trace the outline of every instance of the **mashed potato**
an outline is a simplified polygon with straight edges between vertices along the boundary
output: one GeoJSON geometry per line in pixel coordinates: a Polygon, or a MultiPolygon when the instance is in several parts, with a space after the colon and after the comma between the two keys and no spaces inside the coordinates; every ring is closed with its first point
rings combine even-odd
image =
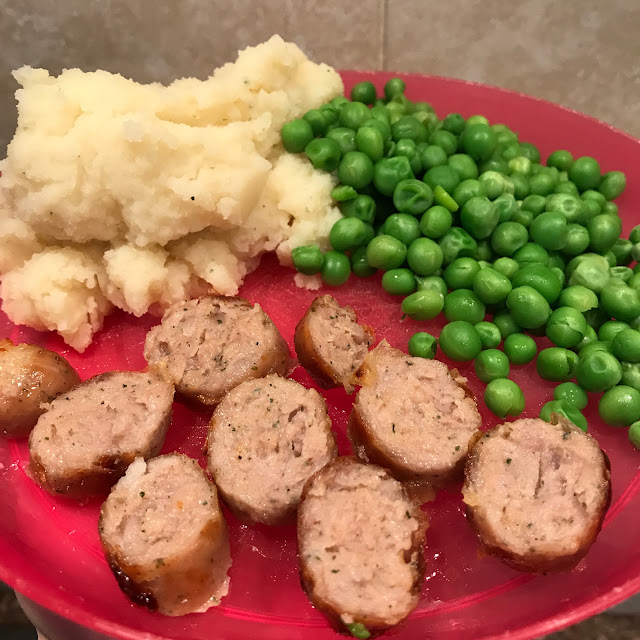
{"type": "Polygon", "coordinates": [[[290,262],[291,248],[314,241],[326,245],[329,228],[341,216],[331,201],[332,176],[315,171],[305,158],[283,153],[278,132],[284,123],[342,93],[342,81],[332,68],[310,62],[298,47],[275,36],[266,43],[240,52],[237,61],[223,66],[205,81],[186,77],[169,85],[143,85],[103,71],[87,73],[71,68],[55,78],[42,69],[23,68],[13,73],[22,87],[18,92],[18,128],[0,168],[0,263],[3,309],[15,323],[58,331],[71,346],[84,351],[113,305],[138,316],[210,289],[229,296],[237,293],[245,275],[257,265],[261,252],[275,250],[283,263],[290,262]]]}

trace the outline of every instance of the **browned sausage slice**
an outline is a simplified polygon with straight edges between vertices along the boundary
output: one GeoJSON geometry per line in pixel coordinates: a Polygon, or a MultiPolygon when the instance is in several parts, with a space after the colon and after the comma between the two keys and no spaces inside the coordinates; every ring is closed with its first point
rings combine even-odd
{"type": "Polygon", "coordinates": [[[242,520],[250,523],[281,524],[292,518],[297,508],[304,484],[309,477],[338,454],[324,400],[316,390],[306,388],[295,381],[272,375],[262,379],[246,381],[230,392],[217,407],[212,417],[208,442],[208,468],[226,504],[242,520]]]}
{"type": "Polygon", "coordinates": [[[374,338],[373,330],[367,326],[358,324],[356,312],[349,306],[341,307],[334,298],[328,295],[323,295],[315,299],[306,313],[297,325],[294,338],[295,349],[300,363],[320,386],[324,388],[343,386],[348,393],[352,393],[355,380],[355,373],[362,363],[374,338]]]}
{"type": "Polygon", "coordinates": [[[463,492],[469,521],[476,532],[485,551],[502,559],[508,565],[518,570],[542,573],[569,569],[575,566],[587,552],[598,534],[610,499],[610,477],[608,461],[595,439],[559,416],[555,416],[555,423],[548,423],[540,419],[521,419],[497,426],[478,439],[467,462],[463,492]]]}
{"type": "Polygon", "coordinates": [[[180,393],[207,405],[216,405],[227,392],[246,379],[257,378],[273,373],[286,375],[292,365],[288,346],[271,320],[258,305],[252,306],[248,301],[236,297],[210,296],[177,304],[168,309],[160,324],[150,331],[145,342],[144,355],[151,368],[173,384],[180,393]]]}
{"type": "Polygon", "coordinates": [[[14,345],[9,339],[0,341],[0,435],[10,437],[23,437],[28,435],[45,409],[41,405],[50,402],[59,394],[67,391],[80,382],[79,376],[70,364],[61,356],[56,353],[35,345],[23,343],[14,345]]]}
{"type": "Polygon", "coordinates": [[[169,454],[146,462],[141,458],[136,459],[113,489],[102,507],[99,528],[100,535],[106,558],[123,592],[135,603],[171,616],[204,611],[217,604],[228,591],[229,581],[227,574],[231,562],[226,524],[219,506],[216,490],[196,461],[180,454],[169,454]]]}
{"type": "Polygon", "coordinates": [[[341,457],[326,466],[311,478],[305,487],[298,514],[298,548],[302,585],[313,604],[325,613],[339,630],[349,629],[348,625],[363,624],[370,633],[380,632],[401,622],[417,605],[421,591],[424,571],[423,546],[427,521],[416,503],[409,498],[402,484],[391,477],[387,471],[377,466],[364,464],[351,457],[341,457]]]}
{"type": "Polygon", "coordinates": [[[174,389],[171,385],[148,373],[113,371],[93,377],[54,400],[32,430],[29,441],[31,474],[42,487],[54,494],[63,494],[77,498],[106,492],[124,473],[128,465],[137,457],[151,458],[159,454],[170,422],[174,389]]]}
{"type": "Polygon", "coordinates": [[[383,342],[368,355],[358,374],[363,385],[356,398],[350,420],[349,433],[358,457],[388,468],[399,480],[441,486],[461,478],[466,457],[472,440],[481,425],[481,418],[476,405],[462,378],[439,361],[409,356],[383,342]]]}

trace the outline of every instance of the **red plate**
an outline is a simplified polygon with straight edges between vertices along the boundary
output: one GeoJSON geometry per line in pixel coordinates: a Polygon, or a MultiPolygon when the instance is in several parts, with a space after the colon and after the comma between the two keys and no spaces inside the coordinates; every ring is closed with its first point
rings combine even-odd
{"type": "MultiPolygon", "coordinates": [[[[244,527],[227,514],[231,532],[233,562],[230,593],[221,606],[206,613],[177,618],[154,615],[130,604],[119,590],[102,556],[97,533],[98,501],[83,506],[44,494],[24,473],[28,455],[26,442],[0,441],[0,578],[40,605],[82,625],[119,639],[238,640],[246,638],[323,640],[337,637],[320,613],[313,609],[299,587],[294,528],[244,527]]],[[[587,557],[575,571],[559,576],[537,577],[516,573],[491,558],[478,558],[476,541],[465,521],[459,492],[443,493],[425,508],[431,519],[426,548],[427,574],[419,607],[404,624],[388,633],[389,638],[438,638],[444,640],[484,638],[526,639],[545,634],[595,614],[640,590],[640,546],[637,541],[640,507],[640,455],[628,442],[626,430],[607,427],[597,417],[596,398],[591,398],[587,412],[591,431],[609,455],[612,466],[613,498],[603,531],[587,557]]],[[[604,171],[619,169],[626,171],[629,185],[619,203],[626,233],[640,219],[640,143],[625,134],[591,118],[533,98],[485,86],[436,77],[406,76],[409,98],[431,101],[440,116],[454,110],[468,116],[479,112],[520,132],[521,139],[537,144],[544,158],[555,148],[569,149],[574,155],[594,155],[604,171]]],[[[42,344],[66,356],[84,378],[113,368],[136,369],[143,368],[142,345],[146,331],[157,321],[148,317],[137,320],[122,313],[111,316],[91,347],[82,356],[68,349],[57,336],[14,327],[3,315],[0,319],[0,336],[42,344]]],[[[241,294],[263,306],[291,345],[295,324],[316,294],[295,288],[291,271],[280,267],[272,257],[266,257],[258,270],[247,279],[241,294]]],[[[402,322],[398,300],[382,292],[376,277],[365,281],[352,278],[347,285],[331,292],[343,303],[352,304],[381,337],[404,350],[409,336],[419,328],[437,332],[442,323],[402,322]]],[[[177,403],[164,451],[180,450],[200,459],[208,416],[177,403]]],[[[513,368],[513,378],[523,387],[527,399],[526,416],[537,416],[540,406],[551,398],[553,385],[539,379],[532,366],[513,368]]],[[[342,453],[350,451],[344,433],[352,398],[336,390],[325,393],[342,453]]],[[[371,79],[380,89],[391,74],[343,73],[348,90],[356,80],[371,79]]],[[[474,391],[481,396],[483,388],[468,365],[463,368],[474,391]]],[[[486,428],[494,425],[497,420],[481,407],[486,428]]],[[[300,368],[293,376],[308,386],[312,382],[300,368]]]]}

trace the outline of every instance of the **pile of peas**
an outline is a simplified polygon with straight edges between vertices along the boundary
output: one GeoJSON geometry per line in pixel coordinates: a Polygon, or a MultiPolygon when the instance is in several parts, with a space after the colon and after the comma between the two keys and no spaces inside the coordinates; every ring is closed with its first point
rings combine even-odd
{"type": "Polygon", "coordinates": [[[640,264],[629,266],[640,259],[640,224],[627,239],[620,237],[622,227],[615,199],[623,192],[627,180],[620,170],[602,174],[598,162],[589,156],[574,158],[567,150],[554,151],[542,165],[539,151],[504,124],[490,124],[483,115],[466,118],[452,112],[440,121],[430,104],[406,99],[404,81],[396,77],[387,82],[381,99],[370,81],[354,85],[350,100],[341,96],[284,125],[280,134],[286,151],[305,154],[315,168],[336,174],[338,184],[331,193],[344,215],[332,227],[329,238],[332,249],[323,253],[316,244],[297,248],[291,253],[297,271],[310,275],[320,273],[326,284],[340,287],[352,274],[366,278],[381,270],[383,290],[402,297],[402,313],[417,320],[431,320],[443,312],[447,320],[438,340],[427,332],[417,332],[409,341],[409,354],[433,359],[438,346],[449,359],[462,362],[474,360],[475,372],[486,385],[484,401],[498,417],[519,416],[526,406],[523,391],[509,378],[510,366],[533,362],[541,378],[558,382],[552,401],[544,405],[539,416],[548,421],[552,412],[562,414],[586,431],[587,423],[581,412],[587,405],[586,391],[603,394],[599,401],[599,415],[609,425],[629,427],[630,441],[640,449],[640,264]],[[539,351],[532,336],[546,335],[554,346],[539,351]]]}

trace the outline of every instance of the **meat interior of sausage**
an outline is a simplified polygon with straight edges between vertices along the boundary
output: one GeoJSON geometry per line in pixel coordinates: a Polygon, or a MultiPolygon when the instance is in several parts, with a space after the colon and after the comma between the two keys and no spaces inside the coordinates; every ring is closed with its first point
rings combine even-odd
{"type": "Polygon", "coordinates": [[[575,553],[584,541],[584,534],[600,516],[607,493],[607,482],[603,476],[603,456],[595,441],[577,429],[561,425],[553,425],[539,419],[522,419],[504,425],[493,431],[489,437],[483,437],[476,446],[477,458],[470,467],[464,490],[464,501],[474,508],[500,544],[516,554],[534,553],[568,555],[575,553]]]}
{"type": "Polygon", "coordinates": [[[350,308],[341,307],[331,296],[323,296],[321,305],[315,303],[309,316],[309,330],[312,336],[314,345],[319,355],[332,369],[341,382],[348,382],[364,360],[373,337],[358,323],[355,312],[350,308]]]}
{"type": "Polygon", "coordinates": [[[475,403],[452,377],[444,364],[438,361],[408,356],[398,350],[382,345],[370,353],[364,365],[368,371],[357,399],[358,410],[373,436],[377,446],[393,453],[416,471],[451,468],[467,454],[469,441],[481,424],[481,418],[475,403]]]}
{"type": "Polygon", "coordinates": [[[128,563],[134,565],[147,565],[159,558],[169,558],[179,550],[197,547],[203,529],[212,516],[212,506],[219,515],[219,510],[215,486],[207,481],[200,470],[180,456],[168,455],[154,460],[152,465],[139,458],[131,465],[112,493],[109,500],[110,509],[108,518],[103,518],[103,537],[118,541],[118,546],[126,552],[128,563]]]}
{"type": "Polygon", "coordinates": [[[273,375],[260,379],[250,380],[236,387],[218,407],[214,416],[215,425],[209,441],[209,466],[222,491],[233,494],[238,503],[245,503],[253,509],[268,512],[275,508],[297,505],[305,482],[314,472],[323,466],[337,454],[323,398],[314,390],[306,388],[294,381],[273,375]]]}
{"type": "Polygon", "coordinates": [[[136,372],[113,372],[90,380],[59,396],[51,404],[47,412],[41,416],[32,434],[29,447],[36,448],[38,457],[48,472],[65,472],[72,469],[90,469],[102,459],[112,456],[116,458],[123,453],[146,453],[152,442],[156,439],[158,430],[170,413],[173,399],[173,387],[152,375],[136,372]]]}
{"type": "Polygon", "coordinates": [[[392,622],[405,616],[415,604],[416,595],[414,587],[417,571],[416,565],[406,561],[414,544],[412,538],[421,525],[412,514],[415,507],[403,493],[401,485],[376,467],[362,464],[352,464],[341,468],[334,474],[321,473],[322,481],[312,482],[306,497],[299,527],[304,530],[300,551],[314,580],[314,594],[346,614],[346,623],[373,615],[392,622]]]}
{"type": "Polygon", "coordinates": [[[191,300],[168,311],[161,323],[149,332],[145,345],[145,357],[150,364],[161,362],[169,374],[170,379],[179,384],[182,390],[193,395],[217,393],[234,386],[247,377],[247,372],[262,366],[276,347],[279,336],[277,329],[258,305],[252,306],[242,299],[213,297],[191,300]]]}

